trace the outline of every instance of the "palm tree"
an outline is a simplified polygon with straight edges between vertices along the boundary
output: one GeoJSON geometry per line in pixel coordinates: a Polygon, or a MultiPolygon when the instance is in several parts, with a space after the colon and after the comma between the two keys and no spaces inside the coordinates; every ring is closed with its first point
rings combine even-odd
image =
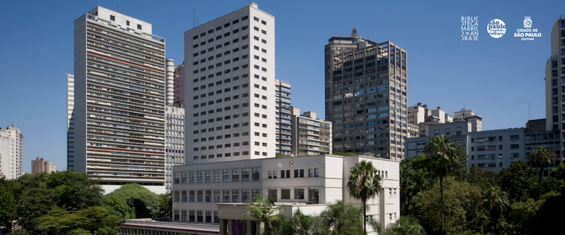
{"type": "Polygon", "coordinates": [[[271,226],[273,222],[279,219],[276,213],[286,209],[282,206],[277,206],[279,207],[274,206],[274,202],[265,198],[261,195],[254,197],[253,203],[250,203],[247,207],[251,212],[251,214],[247,214],[241,219],[243,220],[248,217],[253,216],[257,218],[257,219],[265,224],[265,232],[267,233],[271,231],[271,226]]]}
{"type": "Polygon", "coordinates": [[[492,186],[486,190],[483,194],[483,203],[487,208],[489,212],[492,221],[494,225],[494,234],[498,234],[498,226],[497,228],[498,221],[503,212],[509,205],[509,200],[506,192],[502,191],[499,186],[492,186]]]}
{"type": "Polygon", "coordinates": [[[366,214],[367,200],[376,196],[382,189],[380,182],[381,179],[372,163],[364,160],[363,161],[356,163],[356,165],[350,169],[350,176],[347,185],[350,193],[353,198],[362,200],[363,206],[363,224],[364,234],[366,234],[366,214]]]}
{"type": "Polygon", "coordinates": [[[338,201],[334,204],[329,204],[325,210],[319,216],[321,221],[313,221],[314,223],[321,222],[322,226],[318,227],[318,232],[326,232],[320,234],[341,235],[358,235],[363,233],[362,226],[361,213],[361,209],[353,206],[350,204],[346,204],[342,201],[338,201]]]}
{"type": "Polygon", "coordinates": [[[428,163],[431,170],[440,180],[440,202],[441,206],[442,228],[441,233],[445,234],[444,215],[443,190],[443,179],[451,170],[451,166],[453,166],[456,161],[457,157],[455,155],[456,146],[452,143],[450,143],[450,138],[443,135],[437,136],[429,140],[431,141],[425,146],[424,150],[429,156],[429,161],[428,163]]]}
{"type": "Polygon", "coordinates": [[[557,155],[553,150],[549,149],[544,146],[538,146],[529,156],[530,161],[532,162],[532,166],[538,166],[539,168],[538,192],[538,200],[541,195],[541,184],[543,169],[551,164],[553,160],[557,155]]]}

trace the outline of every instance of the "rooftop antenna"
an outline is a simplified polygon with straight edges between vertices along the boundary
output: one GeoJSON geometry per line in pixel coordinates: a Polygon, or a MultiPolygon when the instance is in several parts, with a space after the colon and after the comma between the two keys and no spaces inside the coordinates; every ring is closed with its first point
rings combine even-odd
{"type": "Polygon", "coordinates": [[[351,32],[351,37],[358,37],[358,33],[356,28],[354,27],[356,26],[353,26],[352,33],[351,32]]]}
{"type": "Polygon", "coordinates": [[[195,9],[193,6],[193,29],[195,26],[195,9]]]}

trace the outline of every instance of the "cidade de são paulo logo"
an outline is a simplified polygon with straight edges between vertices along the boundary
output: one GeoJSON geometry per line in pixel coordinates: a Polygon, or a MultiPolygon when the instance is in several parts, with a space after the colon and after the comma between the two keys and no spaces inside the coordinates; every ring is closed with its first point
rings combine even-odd
{"type": "Polygon", "coordinates": [[[537,28],[532,28],[533,24],[533,22],[530,16],[525,16],[524,20],[523,21],[523,28],[518,28],[516,32],[514,35],[515,38],[519,38],[523,41],[534,41],[536,37],[537,38],[541,37],[542,35],[543,34],[539,33],[537,28]]]}
{"type": "Polygon", "coordinates": [[[491,37],[495,38],[499,38],[503,36],[505,34],[506,30],[506,26],[504,22],[502,20],[498,19],[492,19],[487,26],[487,31],[491,37]]]}

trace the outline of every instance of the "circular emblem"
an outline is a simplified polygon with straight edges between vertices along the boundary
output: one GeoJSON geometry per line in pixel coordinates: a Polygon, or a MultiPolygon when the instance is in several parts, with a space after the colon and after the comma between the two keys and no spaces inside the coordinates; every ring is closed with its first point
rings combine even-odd
{"type": "Polygon", "coordinates": [[[525,16],[525,20],[524,18],[523,23],[524,28],[531,28],[533,23],[530,16],[525,16]]]}
{"type": "Polygon", "coordinates": [[[495,38],[499,38],[503,36],[504,35],[506,31],[505,24],[502,20],[498,19],[492,19],[487,26],[487,32],[489,33],[491,37],[495,38]]]}

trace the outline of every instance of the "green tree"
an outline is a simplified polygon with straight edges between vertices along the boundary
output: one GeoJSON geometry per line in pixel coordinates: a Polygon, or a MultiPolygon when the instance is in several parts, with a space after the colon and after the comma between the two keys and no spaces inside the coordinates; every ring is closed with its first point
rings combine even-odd
{"type": "Polygon", "coordinates": [[[245,215],[242,219],[243,220],[247,218],[252,216],[256,218],[260,221],[264,223],[265,227],[265,234],[272,234],[272,226],[273,222],[283,219],[284,221],[285,217],[276,216],[285,209],[283,206],[275,207],[274,202],[265,198],[261,195],[254,197],[253,203],[250,203],[247,207],[250,211],[250,213],[245,215]]]}
{"type": "Polygon", "coordinates": [[[171,218],[172,216],[172,191],[171,193],[159,195],[160,201],[155,217],[162,218],[171,218]]]}
{"type": "Polygon", "coordinates": [[[418,193],[430,188],[433,184],[434,178],[433,174],[427,170],[425,166],[427,159],[425,156],[420,155],[416,158],[407,158],[403,160],[400,164],[400,199],[401,215],[404,216],[413,214],[413,205],[418,193]]]}
{"type": "Polygon", "coordinates": [[[0,180],[0,226],[7,226],[9,223],[9,221],[16,219],[17,202],[14,194],[14,190],[13,181],[9,180],[7,181],[5,177],[1,177],[0,180]]]}
{"type": "Polygon", "coordinates": [[[560,164],[549,172],[549,176],[552,177],[553,177],[559,180],[565,180],[565,163],[561,162],[560,164]]]}
{"type": "Polygon", "coordinates": [[[313,220],[311,216],[305,215],[298,209],[294,214],[292,218],[292,223],[293,229],[294,234],[303,235],[307,235],[311,234],[311,229],[313,224],[313,220]]]}
{"type": "Polygon", "coordinates": [[[442,222],[441,220],[442,214],[446,214],[444,222],[447,234],[457,234],[469,229],[477,228],[482,221],[482,216],[480,211],[482,199],[481,191],[479,187],[464,181],[456,181],[452,175],[444,179],[443,187],[438,182],[430,189],[423,192],[419,193],[417,202],[415,206],[417,211],[418,218],[422,226],[431,234],[438,234],[444,232],[440,230],[442,222]],[[444,188],[443,189],[444,205],[446,209],[443,213],[439,210],[441,202],[440,203],[441,192],[440,188],[444,188]]]}
{"type": "Polygon", "coordinates": [[[349,204],[346,205],[343,201],[338,201],[334,204],[329,204],[325,210],[320,215],[321,219],[327,228],[331,228],[331,231],[326,234],[339,235],[356,235],[363,234],[363,221],[361,217],[362,209],[353,206],[349,204]]]}
{"type": "Polygon", "coordinates": [[[353,198],[361,200],[363,207],[363,226],[364,234],[366,234],[366,214],[367,200],[375,197],[382,189],[380,182],[381,179],[372,163],[364,160],[363,161],[356,163],[356,165],[350,169],[350,174],[349,179],[347,184],[348,190],[350,194],[353,198]]]}
{"type": "Polygon", "coordinates": [[[508,193],[508,196],[511,202],[526,201],[530,197],[534,197],[536,192],[537,183],[536,176],[536,171],[528,166],[528,164],[522,161],[517,161],[519,162],[512,163],[509,167],[505,168],[499,173],[500,181],[500,186],[502,190],[508,193]]]}
{"type": "Polygon", "coordinates": [[[545,202],[541,206],[537,214],[536,220],[533,224],[533,230],[537,234],[555,235],[559,234],[563,234],[563,230],[562,225],[563,221],[563,216],[565,209],[565,195],[557,194],[558,195],[549,196],[545,198],[545,202]]]}
{"type": "Polygon", "coordinates": [[[40,217],[46,214],[50,209],[53,204],[52,195],[52,191],[44,187],[32,187],[34,188],[29,188],[23,191],[21,196],[19,200],[20,205],[17,213],[19,218],[19,223],[22,227],[25,230],[31,234],[44,234],[43,232],[36,230],[39,223],[37,220],[40,217]]]}
{"type": "Polygon", "coordinates": [[[110,197],[105,197],[103,203],[103,207],[111,214],[119,217],[125,219],[131,219],[135,218],[135,213],[134,209],[129,206],[125,201],[118,197],[114,196],[108,196],[110,197]]]}
{"type": "Polygon", "coordinates": [[[474,185],[480,186],[479,187],[483,190],[485,190],[493,186],[498,186],[499,184],[499,176],[496,172],[492,171],[485,171],[475,166],[471,166],[469,170],[469,172],[466,176],[466,181],[474,185]]]}
{"type": "Polygon", "coordinates": [[[443,136],[437,136],[431,139],[429,143],[425,147],[425,152],[429,157],[429,166],[433,173],[438,177],[439,177],[440,189],[441,221],[441,233],[445,234],[444,215],[445,210],[443,200],[443,178],[449,174],[452,170],[452,166],[456,164],[457,158],[455,154],[455,146],[453,143],[449,143],[451,138],[443,136]]]}
{"type": "Polygon", "coordinates": [[[499,234],[498,227],[498,222],[501,216],[506,209],[509,205],[509,200],[507,196],[506,192],[502,191],[499,186],[492,186],[483,192],[483,204],[486,208],[488,210],[493,227],[494,234],[499,234]]]}
{"type": "Polygon", "coordinates": [[[427,234],[424,228],[420,224],[416,217],[406,216],[402,216],[392,224],[391,224],[384,230],[377,220],[373,220],[369,223],[377,230],[379,235],[412,235],[414,234],[423,235],[427,234]]]}
{"type": "Polygon", "coordinates": [[[100,186],[98,180],[96,180],[83,173],[78,173],[70,171],[58,171],[51,174],[47,183],[47,187],[53,190],[53,198],[55,205],[56,205],[67,210],[74,211],[81,210],[91,206],[97,206],[101,205],[102,199],[102,193],[103,191],[100,186]]]}
{"type": "Polygon", "coordinates": [[[530,161],[532,162],[532,166],[536,166],[539,167],[538,193],[538,198],[541,197],[541,193],[542,193],[541,189],[542,183],[541,185],[543,171],[545,167],[551,166],[553,159],[558,156],[557,155],[554,150],[549,149],[544,146],[539,146],[534,150],[533,150],[529,156],[530,161]]]}
{"type": "Polygon", "coordinates": [[[157,211],[160,204],[160,199],[158,195],[152,192],[138,184],[126,184],[103,197],[110,197],[114,196],[119,198],[125,201],[130,207],[134,208],[135,214],[135,218],[149,218],[153,216],[153,210],[157,211]]]}
{"type": "Polygon", "coordinates": [[[37,229],[42,232],[48,234],[117,234],[118,225],[122,220],[122,218],[112,214],[104,208],[99,206],[93,206],[77,211],[68,211],[62,208],[54,206],[45,216],[38,218],[39,223],[37,229]]]}

